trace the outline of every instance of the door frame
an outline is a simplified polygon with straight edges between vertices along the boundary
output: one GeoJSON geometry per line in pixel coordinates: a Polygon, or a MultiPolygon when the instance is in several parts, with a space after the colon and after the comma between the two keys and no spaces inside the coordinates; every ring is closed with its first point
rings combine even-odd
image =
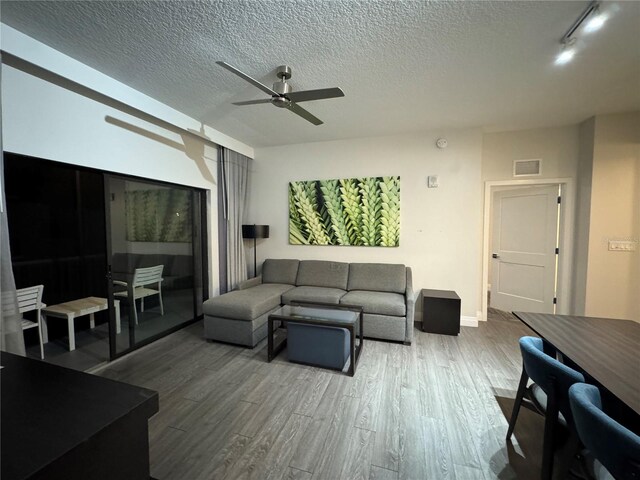
{"type": "Polygon", "coordinates": [[[493,193],[496,187],[507,187],[557,185],[562,185],[562,199],[560,211],[560,218],[559,239],[560,251],[558,261],[557,289],[556,293],[557,299],[556,310],[558,314],[568,314],[571,301],[570,295],[572,283],[572,245],[574,226],[574,209],[575,197],[574,180],[570,178],[550,178],[546,179],[511,180],[495,181],[486,181],[484,187],[483,245],[482,250],[482,264],[481,311],[478,320],[487,321],[488,302],[487,295],[488,289],[489,259],[491,247],[489,243],[493,193]]]}

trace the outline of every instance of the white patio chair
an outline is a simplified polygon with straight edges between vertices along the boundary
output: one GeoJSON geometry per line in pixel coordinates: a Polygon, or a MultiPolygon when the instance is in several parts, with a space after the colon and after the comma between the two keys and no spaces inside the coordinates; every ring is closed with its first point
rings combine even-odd
{"type": "Polygon", "coordinates": [[[41,359],[44,359],[43,339],[42,328],[42,320],[41,309],[47,306],[42,301],[44,285],[39,285],[20,289],[16,289],[16,293],[18,305],[18,312],[21,314],[32,311],[36,311],[36,320],[34,321],[21,317],[21,324],[23,332],[28,329],[37,327],[38,331],[40,348],[40,353],[41,359]]]}
{"type": "Polygon", "coordinates": [[[141,312],[144,312],[144,298],[154,295],[158,295],[161,313],[164,316],[163,302],[162,297],[161,284],[163,280],[162,276],[164,265],[157,265],[157,266],[142,268],[136,268],[130,286],[127,282],[114,280],[113,283],[127,288],[127,291],[115,292],[114,296],[125,298],[129,298],[132,291],[134,306],[134,314],[135,324],[138,324],[137,308],[134,301],[141,299],[141,312]],[[150,285],[155,285],[157,289],[147,288],[150,285]]]}

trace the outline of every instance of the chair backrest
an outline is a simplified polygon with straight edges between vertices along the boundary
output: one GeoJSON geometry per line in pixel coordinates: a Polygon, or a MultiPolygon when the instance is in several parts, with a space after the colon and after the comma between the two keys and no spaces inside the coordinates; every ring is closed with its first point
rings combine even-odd
{"type": "Polygon", "coordinates": [[[602,411],[600,392],[596,386],[580,383],[572,385],[569,391],[571,409],[573,413],[575,426],[581,441],[612,475],[617,479],[623,480],[640,478],[640,437],[617,422],[602,411]]]}
{"type": "Polygon", "coordinates": [[[584,376],[580,373],[562,363],[556,359],[544,353],[542,339],[534,337],[522,337],[519,342],[524,364],[524,368],[527,374],[548,396],[553,388],[559,408],[559,410],[570,424],[572,421],[568,390],[573,384],[585,381],[584,376]]]}
{"type": "Polygon", "coordinates": [[[157,266],[142,268],[136,268],[134,272],[133,282],[132,283],[133,287],[148,285],[153,283],[157,283],[161,281],[164,267],[164,265],[157,265],[157,266]]]}
{"type": "Polygon", "coordinates": [[[38,285],[36,286],[28,287],[16,290],[16,293],[19,313],[23,313],[36,310],[42,307],[42,298],[44,286],[42,285],[38,285]]]}

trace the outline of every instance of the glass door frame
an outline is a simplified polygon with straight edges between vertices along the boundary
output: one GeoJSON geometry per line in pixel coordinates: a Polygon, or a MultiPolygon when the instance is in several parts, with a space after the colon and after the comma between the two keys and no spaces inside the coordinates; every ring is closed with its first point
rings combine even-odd
{"type": "MultiPolygon", "coordinates": [[[[208,298],[209,284],[208,258],[207,213],[207,191],[196,187],[155,180],[134,176],[108,172],[102,172],[104,181],[105,211],[106,255],[107,262],[106,269],[107,295],[109,318],[109,362],[122,357],[200,320],[204,317],[202,311],[202,302],[208,298]],[[192,205],[192,263],[194,279],[193,286],[193,318],[154,335],[145,338],[139,342],[135,342],[135,329],[132,322],[128,322],[130,334],[130,344],[128,348],[118,351],[116,347],[116,323],[112,269],[112,261],[111,194],[108,183],[112,180],[146,183],[156,186],[173,187],[191,191],[192,205]],[[202,301],[198,299],[198,288],[202,290],[202,301]],[[197,251],[200,255],[201,262],[198,266],[197,251]]],[[[135,300],[131,304],[135,307],[135,300]]]]}

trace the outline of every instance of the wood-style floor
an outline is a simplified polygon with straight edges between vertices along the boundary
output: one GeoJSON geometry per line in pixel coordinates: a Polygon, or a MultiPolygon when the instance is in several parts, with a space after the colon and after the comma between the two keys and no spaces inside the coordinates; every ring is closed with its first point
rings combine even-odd
{"type": "Polygon", "coordinates": [[[521,412],[512,445],[506,445],[505,434],[521,369],[518,337],[532,333],[517,320],[493,312],[488,322],[481,322],[478,328],[464,328],[458,337],[425,334],[416,328],[413,346],[367,340],[354,378],[336,372],[288,363],[285,350],[273,363],[266,363],[266,345],[262,344],[253,350],[204,341],[201,321],[107,367],[100,375],[160,391],[160,412],[150,420],[150,454],[152,475],[160,480],[235,479],[481,479],[539,478],[542,419],[525,409],[521,412]]]}

